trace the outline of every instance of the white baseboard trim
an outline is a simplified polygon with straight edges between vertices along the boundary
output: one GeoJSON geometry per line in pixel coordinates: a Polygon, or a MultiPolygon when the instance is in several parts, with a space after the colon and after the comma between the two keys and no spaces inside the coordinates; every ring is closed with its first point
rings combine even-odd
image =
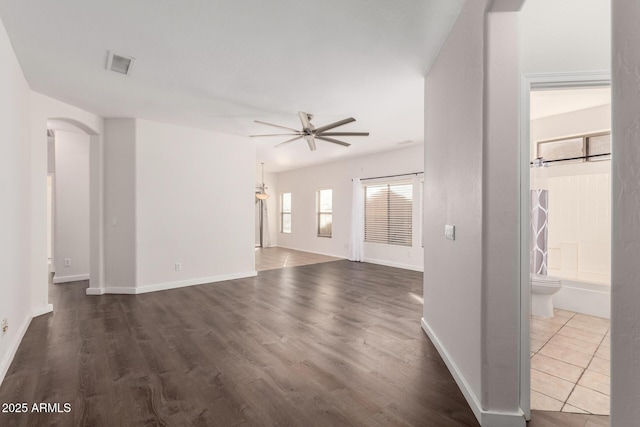
{"type": "Polygon", "coordinates": [[[487,411],[483,411],[482,414],[481,426],[496,427],[526,427],[526,421],[524,413],[504,413],[487,411]]]}
{"type": "Polygon", "coordinates": [[[257,276],[257,271],[252,271],[208,277],[191,279],[180,281],[168,282],[137,287],[116,287],[94,288],[87,288],[86,293],[88,295],[119,294],[133,295],[179,288],[206,284],[224,281],[246,278],[257,276]]]}
{"type": "Polygon", "coordinates": [[[4,357],[0,363],[0,385],[1,385],[14,358],[18,348],[27,330],[32,318],[31,312],[29,312],[17,332],[9,346],[7,352],[4,357]]]}
{"type": "Polygon", "coordinates": [[[415,271],[423,272],[424,268],[420,266],[416,266],[412,265],[399,263],[383,260],[373,259],[365,257],[363,258],[363,262],[371,263],[391,267],[405,269],[415,271]]]}
{"type": "Polygon", "coordinates": [[[21,342],[33,318],[53,311],[53,304],[48,304],[40,307],[30,309],[13,339],[8,348],[7,352],[0,363],[0,385],[1,385],[15,356],[21,342]]]}
{"type": "Polygon", "coordinates": [[[340,255],[329,253],[320,252],[316,251],[312,251],[307,249],[303,249],[294,247],[284,246],[279,245],[276,247],[304,252],[320,255],[328,256],[342,259],[346,259],[344,255],[340,255]]]}
{"type": "Polygon", "coordinates": [[[54,276],[53,281],[54,284],[73,282],[78,281],[89,280],[90,276],[89,274],[80,274],[82,275],[60,276],[54,276]]]}
{"type": "Polygon", "coordinates": [[[524,415],[521,411],[517,413],[503,413],[483,410],[477,397],[451,357],[423,317],[421,323],[422,328],[436,348],[463,394],[474,414],[481,426],[494,427],[526,427],[526,421],[524,415]]]}
{"type": "Polygon", "coordinates": [[[436,348],[449,370],[472,410],[477,419],[481,424],[482,418],[482,409],[480,403],[471,388],[444,347],[423,317],[421,323],[422,328],[436,348]]]}
{"type": "Polygon", "coordinates": [[[34,308],[31,310],[32,313],[32,317],[36,317],[53,312],[53,305],[51,304],[47,304],[45,305],[40,307],[34,308]]]}

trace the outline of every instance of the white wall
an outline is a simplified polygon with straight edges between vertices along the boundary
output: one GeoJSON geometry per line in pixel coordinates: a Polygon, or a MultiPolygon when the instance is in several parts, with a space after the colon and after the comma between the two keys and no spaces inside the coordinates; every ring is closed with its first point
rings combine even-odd
{"type": "MultiPolygon", "coordinates": [[[[351,222],[352,178],[365,178],[423,171],[423,147],[422,144],[371,155],[348,159],[278,174],[277,217],[278,246],[346,258],[348,254],[351,222]],[[317,237],[316,216],[316,190],[329,188],[333,189],[333,221],[331,238],[317,237]],[[280,233],[280,215],[279,196],[284,192],[292,192],[292,230],[290,234],[280,233]]],[[[413,218],[414,238],[412,247],[365,243],[364,254],[365,261],[422,271],[423,261],[423,251],[420,238],[420,213],[419,180],[414,187],[414,205],[413,218]]],[[[409,176],[403,178],[410,180],[415,179],[409,176]]]]}
{"type": "Polygon", "coordinates": [[[640,3],[636,0],[614,0],[612,4],[613,15],[612,102],[613,122],[613,197],[612,296],[611,342],[612,346],[611,381],[611,426],[616,427],[636,425],[640,417],[640,313],[640,288],[638,280],[640,276],[640,182],[640,105],[639,81],[640,71],[640,26],[640,3]]]}
{"type": "Polygon", "coordinates": [[[89,279],[90,265],[90,238],[89,179],[90,139],[87,134],[75,132],[55,131],[55,161],[56,165],[55,188],[54,238],[56,250],[54,283],[62,283],[89,279]],[[70,261],[70,265],[65,265],[66,258],[70,261]]]}
{"type": "Polygon", "coordinates": [[[424,308],[423,317],[433,341],[437,341],[453,365],[453,369],[469,389],[478,407],[481,394],[481,316],[482,158],[483,51],[485,0],[466,3],[441,52],[426,78],[425,91],[425,234],[429,244],[425,247],[424,278],[424,308]],[[456,225],[456,241],[444,240],[444,224],[456,225]]]}
{"type": "MultiPolygon", "coordinates": [[[[610,161],[599,161],[568,164],[551,164],[543,171],[547,178],[547,186],[549,190],[548,274],[564,278],[610,285],[611,220],[610,161]]],[[[531,121],[530,127],[531,135],[532,158],[536,157],[534,149],[537,141],[607,131],[611,130],[611,105],[596,107],[543,118],[531,121]]],[[[538,185],[534,175],[531,182],[533,189],[538,185]]]]}
{"type": "Polygon", "coordinates": [[[135,287],[136,281],[136,183],[135,174],[136,152],[136,119],[106,119],[104,127],[104,195],[105,199],[104,206],[105,229],[104,234],[104,288],[130,288],[135,287]]]}
{"type": "Polygon", "coordinates": [[[204,283],[231,278],[255,275],[254,260],[254,178],[255,146],[249,139],[184,127],[142,120],[136,120],[136,261],[137,291],[204,283]],[[182,263],[182,271],[176,271],[175,263],[182,263]]]}
{"type": "Polygon", "coordinates": [[[103,280],[103,197],[102,174],[102,147],[103,119],[96,115],[33,91],[30,93],[31,113],[30,129],[31,207],[31,284],[32,306],[37,312],[42,313],[52,309],[48,302],[47,231],[47,187],[46,183],[48,150],[46,131],[48,126],[47,122],[54,118],[57,122],[67,122],[87,133],[90,140],[90,287],[100,288],[103,280]]]}
{"type": "MultiPolygon", "coordinates": [[[[3,225],[2,238],[0,238],[0,269],[2,276],[0,283],[0,320],[8,318],[9,330],[3,334],[0,330],[0,384],[3,379],[29,322],[31,305],[29,284],[30,274],[30,202],[29,195],[31,183],[29,149],[29,102],[30,90],[20,68],[3,26],[0,21],[0,95],[0,183],[2,195],[2,209],[0,209],[0,221],[3,225]]],[[[43,261],[46,269],[46,239],[42,246],[44,253],[43,261]]],[[[42,185],[46,190],[46,173],[42,179],[42,185]]],[[[46,203],[46,191],[43,196],[46,203]]]]}
{"type": "MultiPolygon", "coordinates": [[[[519,272],[518,109],[519,70],[518,55],[518,15],[512,12],[484,14],[489,2],[478,1],[466,3],[441,52],[426,78],[425,97],[425,162],[426,238],[429,244],[425,249],[424,307],[423,327],[440,352],[482,425],[492,426],[525,425],[519,399],[519,272]],[[445,240],[443,230],[446,223],[456,225],[456,241],[445,240]]],[[[493,6],[509,6],[499,2],[493,6]]]]}
{"type": "Polygon", "coordinates": [[[592,70],[609,70],[611,54],[611,0],[530,0],[525,2],[521,12],[521,27],[522,69],[524,73],[574,72],[592,70]]]}

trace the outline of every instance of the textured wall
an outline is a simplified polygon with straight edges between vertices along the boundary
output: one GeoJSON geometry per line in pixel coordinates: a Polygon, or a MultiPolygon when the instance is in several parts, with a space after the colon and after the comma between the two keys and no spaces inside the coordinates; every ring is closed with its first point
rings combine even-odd
{"type": "Polygon", "coordinates": [[[640,300],[640,193],[640,58],[638,54],[640,48],[640,3],[636,0],[612,0],[613,33],[612,84],[613,133],[614,151],[612,182],[613,190],[612,222],[613,226],[612,263],[612,396],[612,409],[611,426],[618,427],[637,425],[640,418],[640,330],[640,311],[638,307],[640,300]]]}

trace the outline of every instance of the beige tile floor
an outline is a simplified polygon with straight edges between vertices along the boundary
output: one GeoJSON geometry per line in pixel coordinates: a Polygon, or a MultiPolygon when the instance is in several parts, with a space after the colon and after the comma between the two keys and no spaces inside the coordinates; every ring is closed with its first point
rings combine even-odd
{"type": "Polygon", "coordinates": [[[333,257],[312,253],[300,251],[277,247],[271,247],[267,248],[255,248],[255,262],[257,271],[262,271],[290,267],[313,264],[341,260],[342,258],[333,257]]]}
{"type": "Polygon", "coordinates": [[[554,317],[548,319],[535,316],[531,317],[531,409],[557,411],[590,414],[609,415],[610,393],[610,320],[557,309],[554,317]]]}

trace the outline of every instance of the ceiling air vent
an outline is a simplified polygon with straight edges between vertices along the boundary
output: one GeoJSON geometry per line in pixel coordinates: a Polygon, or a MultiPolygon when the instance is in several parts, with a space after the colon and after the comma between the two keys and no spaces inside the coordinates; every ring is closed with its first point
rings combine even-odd
{"type": "Polygon", "coordinates": [[[109,52],[107,66],[107,70],[108,70],[126,75],[130,74],[135,58],[119,55],[109,52]]]}

